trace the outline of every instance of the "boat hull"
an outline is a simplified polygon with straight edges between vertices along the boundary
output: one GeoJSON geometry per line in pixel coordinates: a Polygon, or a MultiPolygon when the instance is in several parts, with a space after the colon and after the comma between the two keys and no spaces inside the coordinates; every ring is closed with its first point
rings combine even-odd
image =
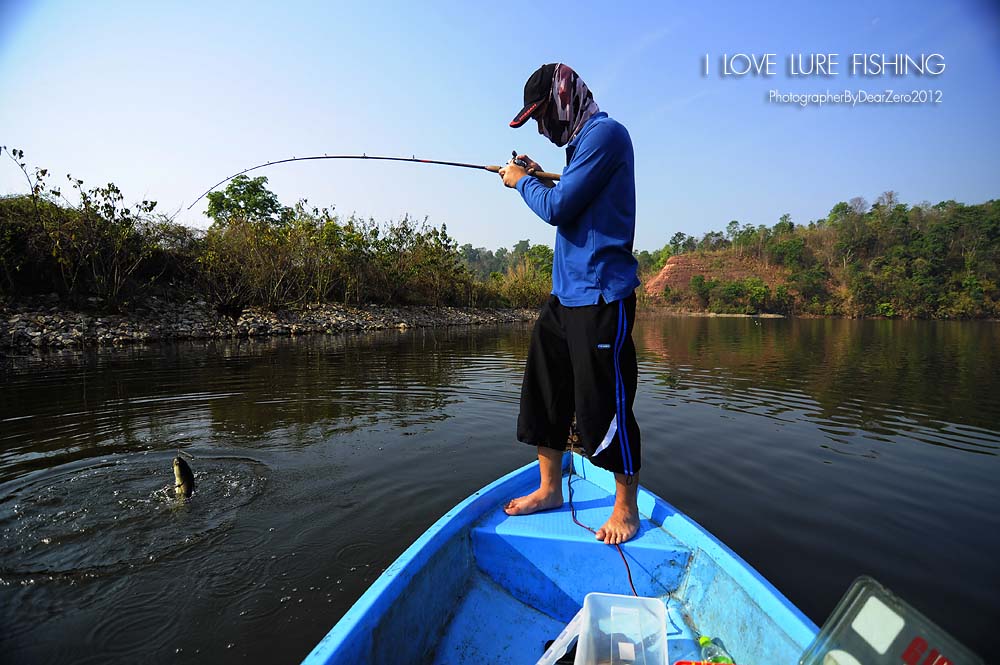
{"type": "MultiPolygon", "coordinates": [[[[581,606],[587,592],[630,593],[626,572],[617,549],[595,540],[593,535],[572,522],[568,507],[522,517],[508,517],[501,509],[508,499],[538,487],[537,462],[514,471],[468,497],[431,526],[373,584],[303,661],[309,663],[534,663],[541,655],[544,641],[555,637],[581,606]]],[[[642,521],[639,535],[623,546],[638,594],[662,599],[667,609],[670,660],[696,659],[698,634],[722,636],[739,664],[794,663],[816,635],[818,628],[755,570],[695,522],[652,493],[640,488],[638,500],[642,521]]],[[[564,459],[564,497],[571,481],[578,518],[584,523],[597,527],[607,519],[614,497],[614,476],[577,455],[568,453],[564,459]]]]}

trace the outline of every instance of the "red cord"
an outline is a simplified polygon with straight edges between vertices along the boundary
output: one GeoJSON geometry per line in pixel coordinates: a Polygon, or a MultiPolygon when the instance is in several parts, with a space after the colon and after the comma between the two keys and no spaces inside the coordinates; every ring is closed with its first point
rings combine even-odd
{"type": "MultiPolygon", "coordinates": [[[[568,480],[569,502],[573,521],[579,526],[587,530],[596,535],[596,531],[590,527],[582,523],[577,519],[573,499],[572,479],[575,474],[571,461],[570,475],[568,480]]],[[[625,566],[630,587],[634,596],[639,597],[634,586],[629,565],[625,557],[623,550],[619,544],[614,544],[619,553],[625,566]]]]}

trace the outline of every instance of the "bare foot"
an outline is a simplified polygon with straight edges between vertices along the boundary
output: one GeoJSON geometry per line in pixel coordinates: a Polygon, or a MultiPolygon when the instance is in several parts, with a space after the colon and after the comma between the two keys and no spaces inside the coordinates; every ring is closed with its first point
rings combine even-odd
{"type": "Polygon", "coordinates": [[[540,488],[528,495],[512,499],[504,508],[505,512],[510,516],[531,514],[536,512],[558,508],[563,505],[563,500],[561,487],[554,491],[545,491],[540,488]]]}
{"type": "Polygon", "coordinates": [[[607,544],[621,544],[635,536],[639,528],[639,518],[638,513],[630,508],[616,505],[609,519],[596,533],[596,539],[601,540],[607,544]]]}

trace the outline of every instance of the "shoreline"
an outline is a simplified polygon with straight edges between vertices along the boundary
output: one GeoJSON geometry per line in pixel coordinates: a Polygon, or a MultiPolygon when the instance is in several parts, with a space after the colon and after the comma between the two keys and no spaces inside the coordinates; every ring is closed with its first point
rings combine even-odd
{"type": "MultiPolygon", "coordinates": [[[[334,334],[395,329],[483,325],[532,321],[537,318],[538,309],[438,306],[397,306],[381,305],[349,306],[341,304],[307,304],[271,311],[260,308],[248,308],[236,319],[220,313],[204,300],[195,297],[183,302],[161,299],[154,296],[128,313],[112,314],[70,309],[55,300],[38,300],[0,308],[0,350],[76,349],[191,340],[256,338],[313,334],[334,334]]],[[[690,310],[647,304],[638,308],[637,317],[748,318],[771,319],[800,318],[846,318],[810,315],[717,313],[700,310],[690,310]]]]}
{"type": "Polygon", "coordinates": [[[761,313],[756,314],[734,313],[719,313],[702,310],[679,309],[668,306],[652,304],[648,304],[637,309],[637,316],[671,316],[701,318],[739,318],[815,320],[819,319],[865,321],[916,321],[939,322],[977,322],[1000,323],[1000,319],[994,318],[914,318],[898,316],[894,317],[833,315],[804,313],[793,314],[761,313]]]}
{"type": "Polygon", "coordinates": [[[335,304],[311,304],[282,309],[274,312],[258,308],[248,308],[236,319],[222,314],[204,300],[192,299],[185,302],[174,302],[151,297],[141,306],[123,314],[109,314],[70,310],[57,303],[25,303],[0,309],[0,349],[78,349],[92,347],[117,347],[129,345],[204,339],[228,339],[339,333],[377,330],[493,324],[535,320],[537,310],[440,306],[397,306],[369,305],[358,307],[335,304]]]}
{"type": "Polygon", "coordinates": [[[701,310],[694,310],[676,309],[653,305],[648,305],[637,309],[637,317],[644,316],[672,316],[702,318],[749,318],[772,319],[799,318],[838,318],[836,317],[820,317],[800,316],[796,317],[773,313],[748,314],[744,313],[719,313],[701,310]]]}

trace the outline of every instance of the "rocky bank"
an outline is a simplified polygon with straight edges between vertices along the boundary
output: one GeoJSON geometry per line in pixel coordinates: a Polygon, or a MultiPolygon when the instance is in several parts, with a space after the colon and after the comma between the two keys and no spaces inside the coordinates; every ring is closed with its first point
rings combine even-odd
{"type": "Polygon", "coordinates": [[[205,301],[171,302],[152,297],[142,305],[125,314],[105,314],[68,311],[56,302],[39,302],[0,308],[0,348],[22,349],[109,346],[191,339],[255,337],[323,333],[329,334],[396,328],[490,324],[532,320],[538,315],[534,309],[488,309],[457,307],[394,307],[371,305],[359,308],[335,304],[305,305],[275,312],[257,309],[247,309],[237,319],[221,314],[205,301]]]}

